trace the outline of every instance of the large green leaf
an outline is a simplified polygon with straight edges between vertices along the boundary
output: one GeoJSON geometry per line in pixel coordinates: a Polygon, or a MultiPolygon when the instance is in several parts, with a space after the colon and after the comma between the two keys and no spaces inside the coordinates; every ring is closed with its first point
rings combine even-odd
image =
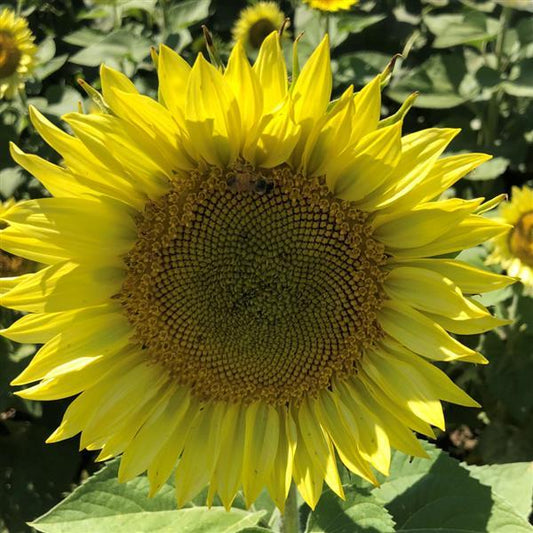
{"type": "Polygon", "coordinates": [[[172,6],[169,10],[167,16],[168,22],[168,26],[167,30],[170,32],[176,32],[180,30],[205,19],[208,17],[211,0],[185,0],[172,6]]]}
{"type": "Polygon", "coordinates": [[[151,43],[143,37],[135,34],[127,29],[121,29],[113,32],[83,49],[72,56],[69,60],[73,63],[84,66],[98,66],[104,62],[109,65],[114,67],[120,65],[120,60],[129,59],[135,62],[139,62],[149,54],[149,47],[151,43]]]}
{"type": "Polygon", "coordinates": [[[499,23],[495,20],[479,12],[472,11],[461,14],[451,14],[429,15],[423,18],[430,31],[437,37],[433,43],[433,48],[446,48],[463,44],[475,44],[485,42],[495,38],[498,33],[499,27],[499,23]]]}
{"type": "Polygon", "coordinates": [[[361,533],[371,531],[377,533],[388,533],[394,531],[394,523],[386,508],[370,493],[368,489],[351,486],[345,486],[346,500],[342,500],[330,490],[326,490],[322,495],[316,508],[309,516],[306,533],[361,533]]]}
{"type": "Polygon", "coordinates": [[[474,98],[479,92],[479,88],[475,79],[467,70],[464,59],[461,55],[433,55],[419,67],[391,87],[387,94],[396,101],[403,102],[413,91],[419,91],[420,93],[413,106],[423,108],[434,108],[438,109],[455,107],[474,98]]]}
{"type": "Polygon", "coordinates": [[[114,460],[78,488],[61,503],[31,524],[37,530],[46,533],[77,533],[109,531],[115,533],[151,533],[155,532],[208,533],[215,531],[222,533],[236,533],[258,524],[264,512],[248,512],[237,508],[229,512],[220,507],[193,507],[176,510],[174,488],[166,483],[156,497],[148,498],[148,479],[142,476],[122,485],[117,481],[118,461],[114,460]]]}
{"type": "Polygon", "coordinates": [[[509,94],[518,97],[533,97],[533,58],[528,58],[522,60],[513,67],[512,78],[510,81],[504,82],[503,86],[505,91],[509,94]]]}
{"type": "Polygon", "coordinates": [[[395,453],[392,460],[390,477],[378,488],[373,491],[379,500],[384,503],[396,522],[396,531],[410,532],[471,533],[531,533],[533,529],[518,511],[510,504],[484,484],[471,476],[466,468],[440,450],[429,444],[424,444],[430,459],[411,459],[402,453],[395,453]]]}
{"type": "Polygon", "coordinates": [[[520,463],[514,463],[494,465],[474,466],[468,466],[471,475],[477,479],[483,484],[492,488],[493,492],[509,503],[514,509],[519,514],[527,520],[532,510],[533,486],[533,462],[522,462],[520,463]]]}

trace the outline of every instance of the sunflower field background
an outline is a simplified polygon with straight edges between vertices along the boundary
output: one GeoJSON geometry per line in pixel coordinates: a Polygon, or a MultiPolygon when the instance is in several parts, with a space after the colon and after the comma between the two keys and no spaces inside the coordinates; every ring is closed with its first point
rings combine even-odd
{"type": "MultiPolygon", "coordinates": [[[[350,83],[358,90],[386,68],[394,57],[394,72],[383,92],[383,116],[403,112],[405,133],[432,126],[462,128],[449,149],[449,154],[471,151],[491,153],[494,158],[456,184],[453,195],[466,199],[512,194],[533,188],[533,1],[521,0],[361,0],[351,8],[327,14],[297,0],[276,3],[289,22],[286,30],[292,38],[301,35],[298,51],[302,64],[329,31],[334,84],[333,96],[338,98],[350,83]],[[401,107],[406,98],[411,107],[401,107]]],[[[533,299],[527,281],[483,295],[479,301],[513,323],[479,335],[459,336],[462,343],[485,354],[490,365],[443,365],[448,375],[482,405],[481,409],[446,405],[447,431],[438,433],[437,441],[423,443],[430,459],[412,459],[396,451],[393,456],[390,476],[377,488],[345,472],[342,477],[347,497],[344,502],[326,489],[314,511],[300,504],[301,531],[330,533],[412,531],[525,533],[532,530],[530,517],[533,492],[533,299]]],[[[163,42],[191,62],[200,50],[208,56],[202,26],[209,28],[220,60],[227,61],[240,12],[255,2],[216,0],[22,0],[0,4],[26,18],[36,43],[35,66],[23,87],[10,99],[0,99],[0,203],[48,195],[41,185],[10,158],[9,143],[56,163],[59,157],[39,137],[29,121],[28,106],[33,105],[56,125],[63,114],[80,109],[89,114],[104,105],[90,86],[100,90],[98,71],[102,62],[126,74],[142,93],[157,98],[157,74],[149,51],[163,42]]],[[[239,497],[228,514],[222,506],[204,510],[205,494],[178,511],[170,480],[156,497],[147,499],[147,479],[142,476],[121,485],[116,479],[119,462],[96,463],[96,452],[78,451],[77,438],[46,446],[44,442],[60,422],[68,401],[36,402],[17,397],[10,383],[26,365],[38,346],[14,343],[0,336],[0,531],[88,532],[153,531],[219,532],[256,532],[279,531],[281,516],[265,492],[248,511],[239,497]]],[[[500,273],[511,267],[488,259],[495,245],[488,243],[462,252],[461,260],[500,273]]],[[[0,278],[34,271],[38,265],[0,251],[0,278]]],[[[0,309],[0,326],[5,329],[20,315],[4,308],[0,309]]],[[[249,39],[247,53],[252,60],[258,55],[253,43],[270,32],[267,20],[265,33],[249,39]]],[[[293,39],[281,40],[290,66],[293,39]]],[[[528,244],[533,258],[533,234],[529,225],[528,244]]],[[[498,209],[486,215],[498,218],[498,209]]]]}

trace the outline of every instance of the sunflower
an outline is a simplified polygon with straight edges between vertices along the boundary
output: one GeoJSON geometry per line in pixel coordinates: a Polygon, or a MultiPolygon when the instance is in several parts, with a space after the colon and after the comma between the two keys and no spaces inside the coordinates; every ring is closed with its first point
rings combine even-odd
{"type": "Polygon", "coordinates": [[[13,98],[18,89],[24,88],[24,80],[31,71],[34,65],[34,56],[36,52],[36,48],[33,42],[34,38],[28,27],[26,19],[16,16],[13,12],[8,9],[4,9],[0,14],[0,98],[13,98]]]}
{"type": "Polygon", "coordinates": [[[268,1],[261,1],[242,10],[232,30],[233,37],[236,42],[241,41],[249,49],[259,49],[266,37],[272,32],[280,29],[285,19],[285,15],[280,9],[276,2],[268,1]]]}
{"type": "Polygon", "coordinates": [[[316,506],[324,481],[342,498],[337,459],[358,475],[376,484],[375,470],[388,474],[391,446],[416,457],[426,455],[411,430],[433,437],[432,426],[445,427],[440,400],[471,406],[479,405],[433,365],[432,361],[486,362],[484,357],[447,334],[479,333],[504,323],[468,296],[508,285],[510,280],[445,256],[505,232],[507,226],[480,216],[483,199],[435,199],[458,179],[489,158],[481,153],[439,158],[458,130],[431,128],[401,137],[402,121],[379,122],[381,75],[355,94],[350,86],[337,101],[330,102],[332,82],[328,37],[318,46],[290,88],[277,32],[266,38],[252,68],[238,42],[223,73],[199,55],[192,67],[164,45],[158,55],[159,103],[140,94],[124,75],[103,65],[101,72],[103,97],[112,114],[66,114],[63,118],[75,135],[64,133],[32,107],[29,113],[37,131],[63,158],[65,166],[57,166],[12,146],[13,158],[43,183],[54,197],[21,202],[3,213],[2,245],[6,250],[49,265],[37,273],[2,280],[3,305],[29,313],[2,333],[17,341],[44,344],[13,385],[38,383],[16,394],[35,400],[52,400],[76,395],[48,443],[81,435],[81,448],[100,450],[100,461],[123,453],[118,477],[124,482],[147,470],[153,495],[175,470],[177,502],[181,507],[208,484],[208,505],[217,494],[228,509],[240,487],[249,506],[265,486],[281,510],[292,480],[309,506],[316,506]]]}
{"type": "Polygon", "coordinates": [[[333,12],[341,10],[347,10],[358,3],[359,0],[302,0],[306,3],[312,8],[324,11],[333,12]]]}
{"type": "Polygon", "coordinates": [[[518,277],[524,286],[524,294],[533,296],[533,190],[526,186],[521,189],[517,187],[512,187],[511,201],[504,203],[500,208],[501,221],[513,226],[512,230],[494,239],[493,250],[487,260],[487,264],[499,264],[505,268],[510,276],[518,277]]]}

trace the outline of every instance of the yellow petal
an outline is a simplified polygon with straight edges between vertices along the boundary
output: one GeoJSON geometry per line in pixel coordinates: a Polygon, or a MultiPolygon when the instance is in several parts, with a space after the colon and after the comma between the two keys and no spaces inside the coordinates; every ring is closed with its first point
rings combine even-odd
{"type": "Polygon", "coordinates": [[[159,82],[159,91],[164,104],[176,120],[180,125],[184,125],[184,120],[186,101],[186,91],[191,68],[185,60],[178,54],[162,43],[159,49],[159,58],[157,67],[159,82]]]}
{"type": "Polygon", "coordinates": [[[312,54],[302,69],[297,79],[292,92],[292,97],[294,104],[294,114],[296,122],[302,125],[304,131],[308,131],[312,127],[313,123],[320,119],[325,113],[330,101],[332,82],[332,78],[330,61],[329,40],[327,34],[322,41],[312,54]]]}
{"type": "Polygon", "coordinates": [[[232,90],[237,100],[240,111],[241,122],[244,134],[243,141],[245,143],[247,137],[253,136],[260,120],[263,110],[263,96],[259,80],[257,75],[250,65],[246,56],[242,43],[238,41],[232,50],[224,76],[232,90]]]}
{"type": "Polygon", "coordinates": [[[379,356],[379,352],[377,351],[367,359],[365,371],[377,381],[386,384],[392,395],[398,398],[399,403],[406,404],[415,415],[428,423],[433,425],[443,430],[445,429],[445,425],[442,407],[437,395],[430,389],[412,379],[414,372],[409,374],[409,367],[403,366],[392,358],[385,359],[379,356]]]}
{"type": "Polygon", "coordinates": [[[148,477],[150,484],[150,488],[149,497],[153,497],[168,479],[176,466],[176,464],[186,442],[195,419],[199,412],[200,407],[198,403],[191,399],[187,410],[177,423],[173,433],[157,454],[148,468],[148,477]]]}
{"type": "Polygon", "coordinates": [[[295,124],[292,118],[289,104],[287,104],[273,116],[268,119],[258,138],[256,146],[249,146],[248,150],[245,150],[245,157],[254,164],[259,167],[266,168],[271,168],[288,161],[301,136],[301,127],[295,124]]]}
{"type": "Polygon", "coordinates": [[[367,416],[374,418],[381,427],[386,428],[386,432],[389,440],[392,447],[399,450],[408,455],[419,457],[429,457],[411,430],[393,413],[384,408],[380,403],[375,400],[360,379],[356,378],[345,383],[346,389],[358,406],[362,406],[367,416]]]}
{"type": "Polygon", "coordinates": [[[350,144],[355,145],[364,137],[377,129],[381,110],[381,76],[376,76],[373,80],[362,88],[353,98],[355,109],[350,137],[350,144]]]}
{"type": "Polygon", "coordinates": [[[243,474],[242,478],[244,495],[248,507],[252,504],[269,478],[270,473],[277,450],[279,439],[279,429],[280,423],[278,414],[275,408],[268,405],[263,402],[257,402],[248,406],[246,412],[246,420],[245,441],[243,463],[243,474]]]}
{"type": "Polygon", "coordinates": [[[117,304],[86,309],[78,315],[83,321],[84,327],[80,328],[76,323],[65,329],[50,340],[39,350],[30,363],[19,376],[12,381],[13,385],[26,384],[47,377],[51,377],[70,370],[68,367],[62,368],[64,364],[82,357],[83,366],[90,363],[90,358],[116,353],[127,345],[132,332],[130,324],[119,310],[117,304]]]}
{"type": "Polygon", "coordinates": [[[23,311],[36,312],[55,312],[101,304],[108,300],[111,296],[119,291],[125,274],[122,268],[106,266],[92,268],[69,263],[59,263],[43,269],[27,278],[0,298],[0,302],[3,306],[23,311]]]}
{"type": "Polygon", "coordinates": [[[448,278],[443,275],[427,269],[400,266],[393,269],[385,281],[384,287],[388,295],[393,299],[401,300],[420,310],[447,316],[453,319],[465,320],[471,318],[480,318],[490,316],[487,310],[483,310],[473,304],[463,296],[459,288],[448,278]]]}
{"type": "Polygon", "coordinates": [[[352,159],[344,169],[333,170],[331,163],[328,167],[326,181],[337,197],[351,201],[357,201],[362,199],[380,186],[394,170],[400,158],[401,143],[401,122],[394,124],[371,133],[364,137],[354,150],[352,159]]]}
{"type": "MultiPolygon", "coordinates": [[[[119,255],[128,252],[135,241],[137,232],[133,216],[135,212],[123,204],[116,203],[110,199],[100,201],[78,198],[45,198],[20,202],[1,214],[0,218],[29,238],[34,238],[46,244],[50,244],[52,249],[65,258],[96,259],[100,262],[103,254],[106,258],[105,263],[118,263],[119,255]]],[[[10,228],[4,232],[9,235],[10,228]]]]}
{"type": "Polygon", "coordinates": [[[297,428],[293,418],[289,410],[283,407],[280,411],[280,437],[277,451],[267,484],[268,492],[282,513],[290,487],[292,479],[294,457],[297,444],[297,428]]]}
{"type": "Polygon", "coordinates": [[[122,73],[103,64],[102,63],[100,70],[100,77],[103,97],[106,103],[110,108],[115,110],[121,107],[114,90],[120,91],[133,94],[139,94],[135,86],[128,77],[122,73]]]}
{"type": "Polygon", "coordinates": [[[437,198],[445,191],[461,178],[492,157],[491,155],[476,153],[471,153],[467,154],[460,154],[444,158],[437,160],[425,178],[421,180],[406,194],[399,198],[394,204],[394,209],[408,209],[417,204],[437,198]]]}
{"type": "Polygon", "coordinates": [[[368,464],[362,457],[358,447],[359,434],[352,417],[348,419],[345,418],[345,413],[341,413],[337,404],[333,393],[325,390],[317,399],[312,401],[311,403],[322,427],[332,440],[340,458],[347,468],[361,477],[372,483],[377,485],[377,481],[368,464]]]}
{"type": "Polygon", "coordinates": [[[358,447],[362,457],[369,462],[379,471],[385,475],[389,474],[390,461],[391,457],[389,440],[385,429],[373,418],[364,405],[360,405],[354,401],[349,392],[344,385],[340,383],[336,386],[341,393],[338,399],[339,408],[345,419],[350,421],[350,426],[357,428],[358,434],[358,447]]]}
{"type": "Polygon", "coordinates": [[[463,345],[448,335],[445,330],[433,321],[404,303],[387,300],[380,311],[378,320],[385,332],[412,351],[430,359],[442,361],[449,361],[459,359],[470,362],[486,363],[486,359],[478,353],[463,345]]]}
{"type": "Polygon", "coordinates": [[[269,113],[278,106],[284,100],[287,93],[287,88],[288,82],[286,66],[279,40],[279,35],[277,31],[273,31],[263,42],[253,69],[256,73],[263,91],[264,114],[269,113]]]}
{"type": "MultiPolygon", "coordinates": [[[[132,188],[137,191],[136,196],[142,193],[156,200],[167,191],[169,186],[169,176],[166,169],[162,167],[156,157],[150,157],[134,138],[129,136],[122,119],[109,115],[96,114],[84,115],[77,113],[70,113],[61,117],[72,129],[75,134],[94,155],[101,161],[117,176],[130,183],[132,188]]],[[[140,206],[144,208],[144,202],[140,201],[140,206]]]]}
{"type": "Polygon", "coordinates": [[[314,510],[322,492],[324,477],[324,473],[314,465],[309,453],[306,442],[298,430],[297,438],[298,444],[294,455],[293,476],[294,482],[299,492],[306,503],[314,510]]]}
{"type": "Polygon", "coordinates": [[[299,426],[302,438],[305,440],[307,450],[310,457],[315,466],[322,474],[328,484],[335,493],[344,499],[344,493],[340,479],[335,464],[336,460],[335,455],[328,437],[324,433],[321,428],[316,415],[311,408],[308,402],[304,401],[297,410],[299,426]]]}
{"type": "Polygon", "coordinates": [[[118,477],[120,482],[124,482],[132,479],[146,470],[169,439],[187,411],[190,402],[188,390],[179,387],[161,406],[158,413],[154,413],[150,419],[143,425],[126,449],[121,459],[118,477]]]}
{"type": "Polygon", "coordinates": [[[207,483],[209,479],[209,473],[207,465],[209,459],[208,455],[210,447],[209,437],[212,431],[211,424],[213,418],[214,410],[211,405],[206,405],[194,420],[175,473],[177,506],[181,507],[191,500],[207,483]]]}
{"type": "Polygon", "coordinates": [[[197,148],[199,153],[208,163],[223,167],[231,164],[237,157],[241,143],[241,133],[240,112],[235,96],[220,72],[203,58],[200,53],[192,69],[187,89],[186,123],[191,137],[191,141],[197,148]]]}
{"type": "Polygon", "coordinates": [[[367,201],[368,206],[381,209],[389,207],[424,180],[437,160],[451,140],[459,133],[459,129],[431,128],[407,135],[402,138],[402,154],[399,162],[394,171],[380,189],[376,191],[367,201]]]}
{"type": "Polygon", "coordinates": [[[481,269],[460,261],[449,259],[427,259],[423,258],[401,263],[410,266],[428,269],[432,270],[450,279],[466,294],[476,294],[501,289],[515,282],[513,278],[494,273],[490,271],[481,269]]]}
{"type": "Polygon", "coordinates": [[[391,364],[393,368],[397,369],[398,375],[405,375],[407,380],[417,383],[425,392],[428,397],[433,394],[436,397],[446,401],[469,407],[480,407],[479,403],[474,400],[454,383],[447,375],[435,366],[416,355],[398,346],[397,348],[378,352],[378,356],[384,359],[383,365],[391,364]]]}
{"type": "Polygon", "coordinates": [[[221,424],[220,433],[220,450],[218,455],[218,459],[214,468],[208,494],[208,503],[212,502],[216,491],[218,492],[226,510],[230,509],[238,489],[241,482],[243,463],[245,432],[245,418],[246,408],[238,404],[227,405],[225,414],[221,424]]]}
{"type": "Polygon", "coordinates": [[[13,159],[37,179],[54,197],[86,197],[94,196],[96,191],[85,185],[81,184],[75,174],[59,166],[53,164],[37,156],[25,153],[18,147],[14,143],[10,143],[10,152],[13,159]]]}
{"type": "MultiPolygon", "coordinates": [[[[7,328],[0,331],[0,334],[13,341],[21,343],[42,344],[50,340],[71,323],[80,319],[86,312],[93,308],[83,308],[62,312],[50,313],[28,314],[23,316],[7,328]]],[[[101,306],[97,306],[96,310],[106,309],[108,304],[101,306]]]]}
{"type": "Polygon", "coordinates": [[[414,414],[403,397],[396,395],[395,390],[393,390],[380,374],[374,372],[372,376],[362,368],[358,374],[358,378],[363,383],[365,388],[376,402],[389,413],[393,413],[396,418],[404,425],[430,438],[434,439],[435,435],[430,425],[414,414]]]}
{"type": "MultiPolygon", "coordinates": [[[[404,258],[409,259],[436,256],[446,254],[460,250],[466,249],[508,232],[511,226],[499,222],[495,220],[475,215],[469,215],[450,229],[441,235],[434,241],[422,246],[413,248],[395,249],[393,254],[397,258],[404,258]]],[[[443,220],[445,215],[440,215],[443,220]]]]}
{"type": "Polygon", "coordinates": [[[454,199],[437,202],[433,202],[421,205],[410,211],[379,216],[374,219],[375,237],[391,249],[406,249],[418,248],[433,242],[452,228],[456,227],[461,222],[480,204],[479,200],[469,201],[454,199]]]}
{"type": "Polygon", "coordinates": [[[323,119],[317,123],[315,127],[307,139],[302,162],[303,171],[308,175],[319,175],[328,174],[328,167],[333,153],[336,156],[344,151],[348,145],[354,110],[353,99],[352,100],[353,87],[350,86],[323,119]]]}

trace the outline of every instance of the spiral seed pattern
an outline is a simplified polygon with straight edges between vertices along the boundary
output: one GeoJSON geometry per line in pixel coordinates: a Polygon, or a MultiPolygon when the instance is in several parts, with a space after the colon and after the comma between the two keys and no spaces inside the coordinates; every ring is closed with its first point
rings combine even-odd
{"type": "Polygon", "coordinates": [[[262,400],[274,405],[295,402],[328,386],[334,377],[356,371],[363,352],[383,335],[375,317],[383,301],[384,247],[373,238],[368,215],[331,195],[322,180],[306,178],[285,166],[260,171],[240,163],[230,170],[212,169],[191,174],[190,179],[175,184],[173,189],[156,202],[149,202],[138,222],[138,240],[125,259],[128,275],[118,296],[135,331],[134,339],[155,363],[163,365],[177,382],[190,386],[194,394],[203,399],[249,402],[262,400]]]}

